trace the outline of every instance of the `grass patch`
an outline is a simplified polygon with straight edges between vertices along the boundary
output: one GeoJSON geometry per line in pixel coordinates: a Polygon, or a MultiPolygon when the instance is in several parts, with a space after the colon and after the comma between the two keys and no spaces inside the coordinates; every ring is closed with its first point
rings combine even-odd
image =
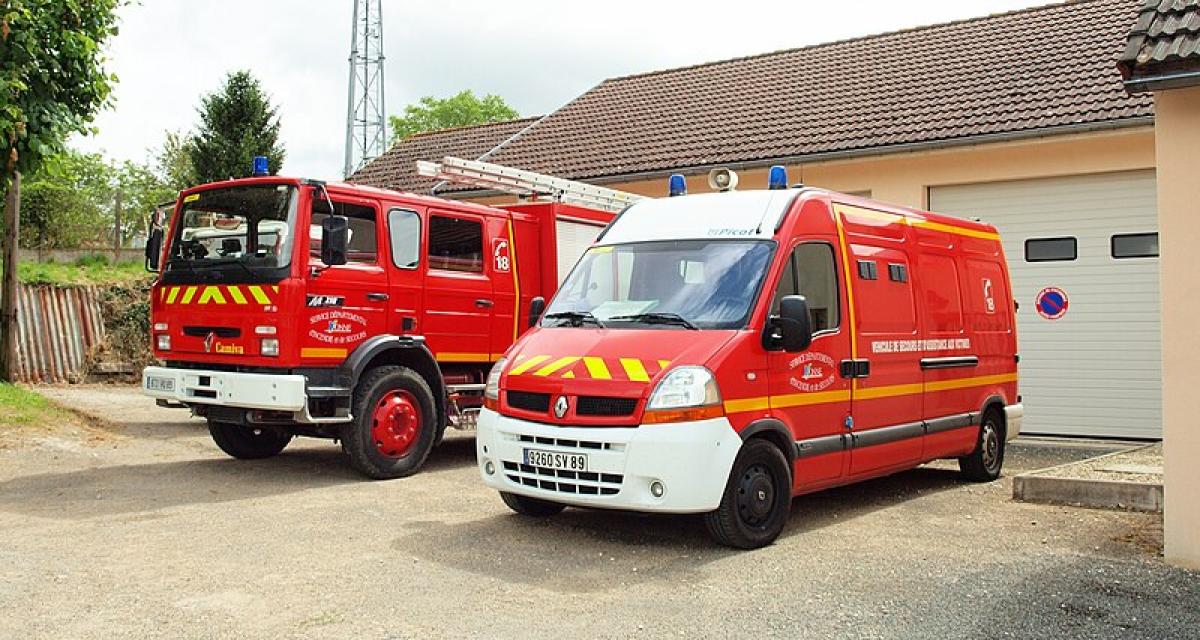
{"type": "Polygon", "coordinates": [[[21,387],[7,383],[0,383],[0,428],[21,427],[39,423],[45,420],[61,416],[61,411],[52,405],[42,396],[21,387]]]}
{"type": "Polygon", "coordinates": [[[103,286],[133,283],[150,279],[153,275],[146,272],[141,263],[131,262],[111,264],[105,256],[89,256],[70,263],[47,263],[23,262],[18,264],[18,277],[21,282],[28,285],[50,284],[55,285],[94,285],[103,286]]]}

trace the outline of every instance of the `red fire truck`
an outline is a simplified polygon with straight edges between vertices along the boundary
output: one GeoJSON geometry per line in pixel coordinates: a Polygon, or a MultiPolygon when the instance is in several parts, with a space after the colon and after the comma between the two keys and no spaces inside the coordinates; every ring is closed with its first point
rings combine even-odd
{"type": "MultiPolygon", "coordinates": [[[[476,441],[480,475],[516,513],[551,516],[568,505],[675,513],[702,513],[715,541],[749,549],[769,544],[781,533],[796,495],[905,470],[937,458],[957,458],[967,479],[986,482],[1000,476],[1006,441],[1019,434],[1023,411],[1017,391],[1015,308],[999,234],[989,225],[811,188],[789,189],[783,167],[775,167],[769,190],[688,195],[634,203],[605,231],[564,282],[535,329],[525,334],[495,366],[488,378],[476,441]]],[[[709,183],[725,191],[737,182],[732,172],[716,171],[709,183]]],[[[682,192],[683,176],[672,177],[672,195],[682,192]]]]}
{"type": "Polygon", "coordinates": [[[165,405],[186,407],[206,420],[214,442],[229,455],[247,460],[278,455],[295,435],[338,439],[355,469],[372,478],[396,478],[416,472],[449,425],[472,429],[482,400],[483,382],[489,368],[538,314],[567,271],[620,209],[638,196],[492,165],[447,158],[443,164],[422,167],[432,175],[534,197],[519,205],[492,207],[354,185],[265,176],[202,185],[181,193],[169,224],[153,233],[146,253],[150,268],[161,272],[152,290],[152,335],[154,354],[163,363],[143,371],[143,391],[165,405]]]}

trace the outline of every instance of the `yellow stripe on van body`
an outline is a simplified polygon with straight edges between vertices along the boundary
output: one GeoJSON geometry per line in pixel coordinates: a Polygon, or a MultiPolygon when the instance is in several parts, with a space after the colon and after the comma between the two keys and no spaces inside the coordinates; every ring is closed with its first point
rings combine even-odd
{"type": "Polygon", "coordinates": [[[905,384],[863,388],[862,385],[855,389],[854,394],[854,400],[869,400],[919,394],[924,391],[924,385],[921,383],[914,383],[910,384],[905,384]]]}
{"type": "Polygon", "coordinates": [[[591,356],[583,357],[583,361],[590,377],[594,379],[605,380],[611,380],[612,376],[605,362],[602,358],[591,356]]]}
{"type": "MultiPolygon", "coordinates": [[[[1018,382],[1018,373],[1010,373],[937,381],[926,383],[916,383],[857,389],[853,392],[853,401],[862,401],[939,392],[999,384],[1018,382]]],[[[728,400],[723,403],[727,413],[734,413],[822,404],[850,401],[852,396],[849,390],[833,391],[754,397],[728,400]]]]}
{"type": "Polygon", "coordinates": [[[180,302],[182,304],[189,304],[193,298],[195,294],[198,287],[194,286],[188,286],[184,291],[183,297],[180,302]]]}
{"type": "Polygon", "coordinates": [[[639,382],[649,382],[649,377],[643,364],[640,360],[633,358],[620,358],[619,360],[629,380],[639,382]]]}
{"type": "Polygon", "coordinates": [[[1000,374],[960,379],[941,380],[929,382],[925,384],[926,391],[935,392],[952,390],[997,384],[1011,383],[1018,381],[1018,374],[1014,372],[1009,374],[1000,374]]]}
{"type": "Polygon", "coordinates": [[[180,287],[170,287],[169,290],[166,301],[167,305],[174,304],[180,290],[180,287]]]}
{"type": "Polygon", "coordinates": [[[770,408],[770,397],[762,396],[764,397],[757,397],[727,400],[723,403],[726,413],[756,412],[760,411],[764,411],[770,408]]]}
{"type": "Polygon", "coordinates": [[[301,348],[301,358],[335,358],[344,359],[347,355],[347,349],[341,348],[301,348]]]}
{"type": "Polygon", "coordinates": [[[240,288],[236,285],[230,285],[228,288],[230,296],[236,304],[242,305],[248,303],[240,288]]]}
{"type": "Polygon", "coordinates": [[[835,211],[844,215],[848,214],[898,224],[981,239],[999,241],[1000,237],[998,233],[974,229],[923,219],[915,218],[893,213],[880,211],[842,204],[835,204],[835,211]]]}
{"type": "Polygon", "coordinates": [[[520,375],[551,358],[547,355],[539,355],[537,356],[533,356],[525,360],[508,371],[508,375],[520,375]]]}
{"type": "Polygon", "coordinates": [[[770,396],[770,407],[774,409],[849,401],[851,397],[850,389],[840,390],[780,395],[770,396]]]}
{"type": "Polygon", "coordinates": [[[573,364],[581,359],[579,356],[569,356],[567,357],[562,357],[542,367],[533,373],[534,376],[541,377],[549,376],[556,371],[573,364]]]}
{"type": "Polygon", "coordinates": [[[213,286],[206,286],[202,292],[196,304],[206,304],[210,301],[214,302],[215,304],[222,305],[226,304],[226,300],[221,292],[219,287],[213,286]]]}
{"type": "Polygon", "coordinates": [[[513,331],[513,342],[515,342],[519,336],[520,314],[520,305],[521,301],[519,280],[516,257],[514,225],[510,216],[507,222],[507,227],[509,238],[509,249],[510,269],[512,273],[514,292],[513,331]]]}
{"type": "Polygon", "coordinates": [[[256,285],[252,285],[247,288],[257,303],[264,305],[268,305],[271,304],[271,300],[265,293],[261,287],[256,285]]]}
{"type": "Polygon", "coordinates": [[[472,353],[450,352],[440,352],[436,354],[435,359],[440,362],[453,362],[457,363],[464,362],[488,362],[492,360],[489,353],[472,353]]]}

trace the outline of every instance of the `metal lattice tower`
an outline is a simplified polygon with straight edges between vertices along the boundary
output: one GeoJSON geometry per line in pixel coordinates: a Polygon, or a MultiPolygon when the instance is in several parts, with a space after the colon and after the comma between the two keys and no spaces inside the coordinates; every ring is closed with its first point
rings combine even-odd
{"type": "Polygon", "coordinates": [[[344,173],[346,178],[368,162],[385,152],[388,138],[384,94],[384,78],[383,29],[381,7],[382,0],[354,0],[351,48],[349,60],[349,82],[344,173]]]}

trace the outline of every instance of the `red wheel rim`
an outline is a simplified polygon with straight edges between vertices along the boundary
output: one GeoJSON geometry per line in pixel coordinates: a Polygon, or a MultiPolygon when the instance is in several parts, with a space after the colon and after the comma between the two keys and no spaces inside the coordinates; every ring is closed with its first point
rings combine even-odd
{"type": "Polygon", "coordinates": [[[378,452],[385,457],[400,458],[407,454],[417,441],[422,423],[420,407],[413,395],[407,391],[395,390],[387,393],[379,400],[372,414],[371,436],[378,452]]]}

